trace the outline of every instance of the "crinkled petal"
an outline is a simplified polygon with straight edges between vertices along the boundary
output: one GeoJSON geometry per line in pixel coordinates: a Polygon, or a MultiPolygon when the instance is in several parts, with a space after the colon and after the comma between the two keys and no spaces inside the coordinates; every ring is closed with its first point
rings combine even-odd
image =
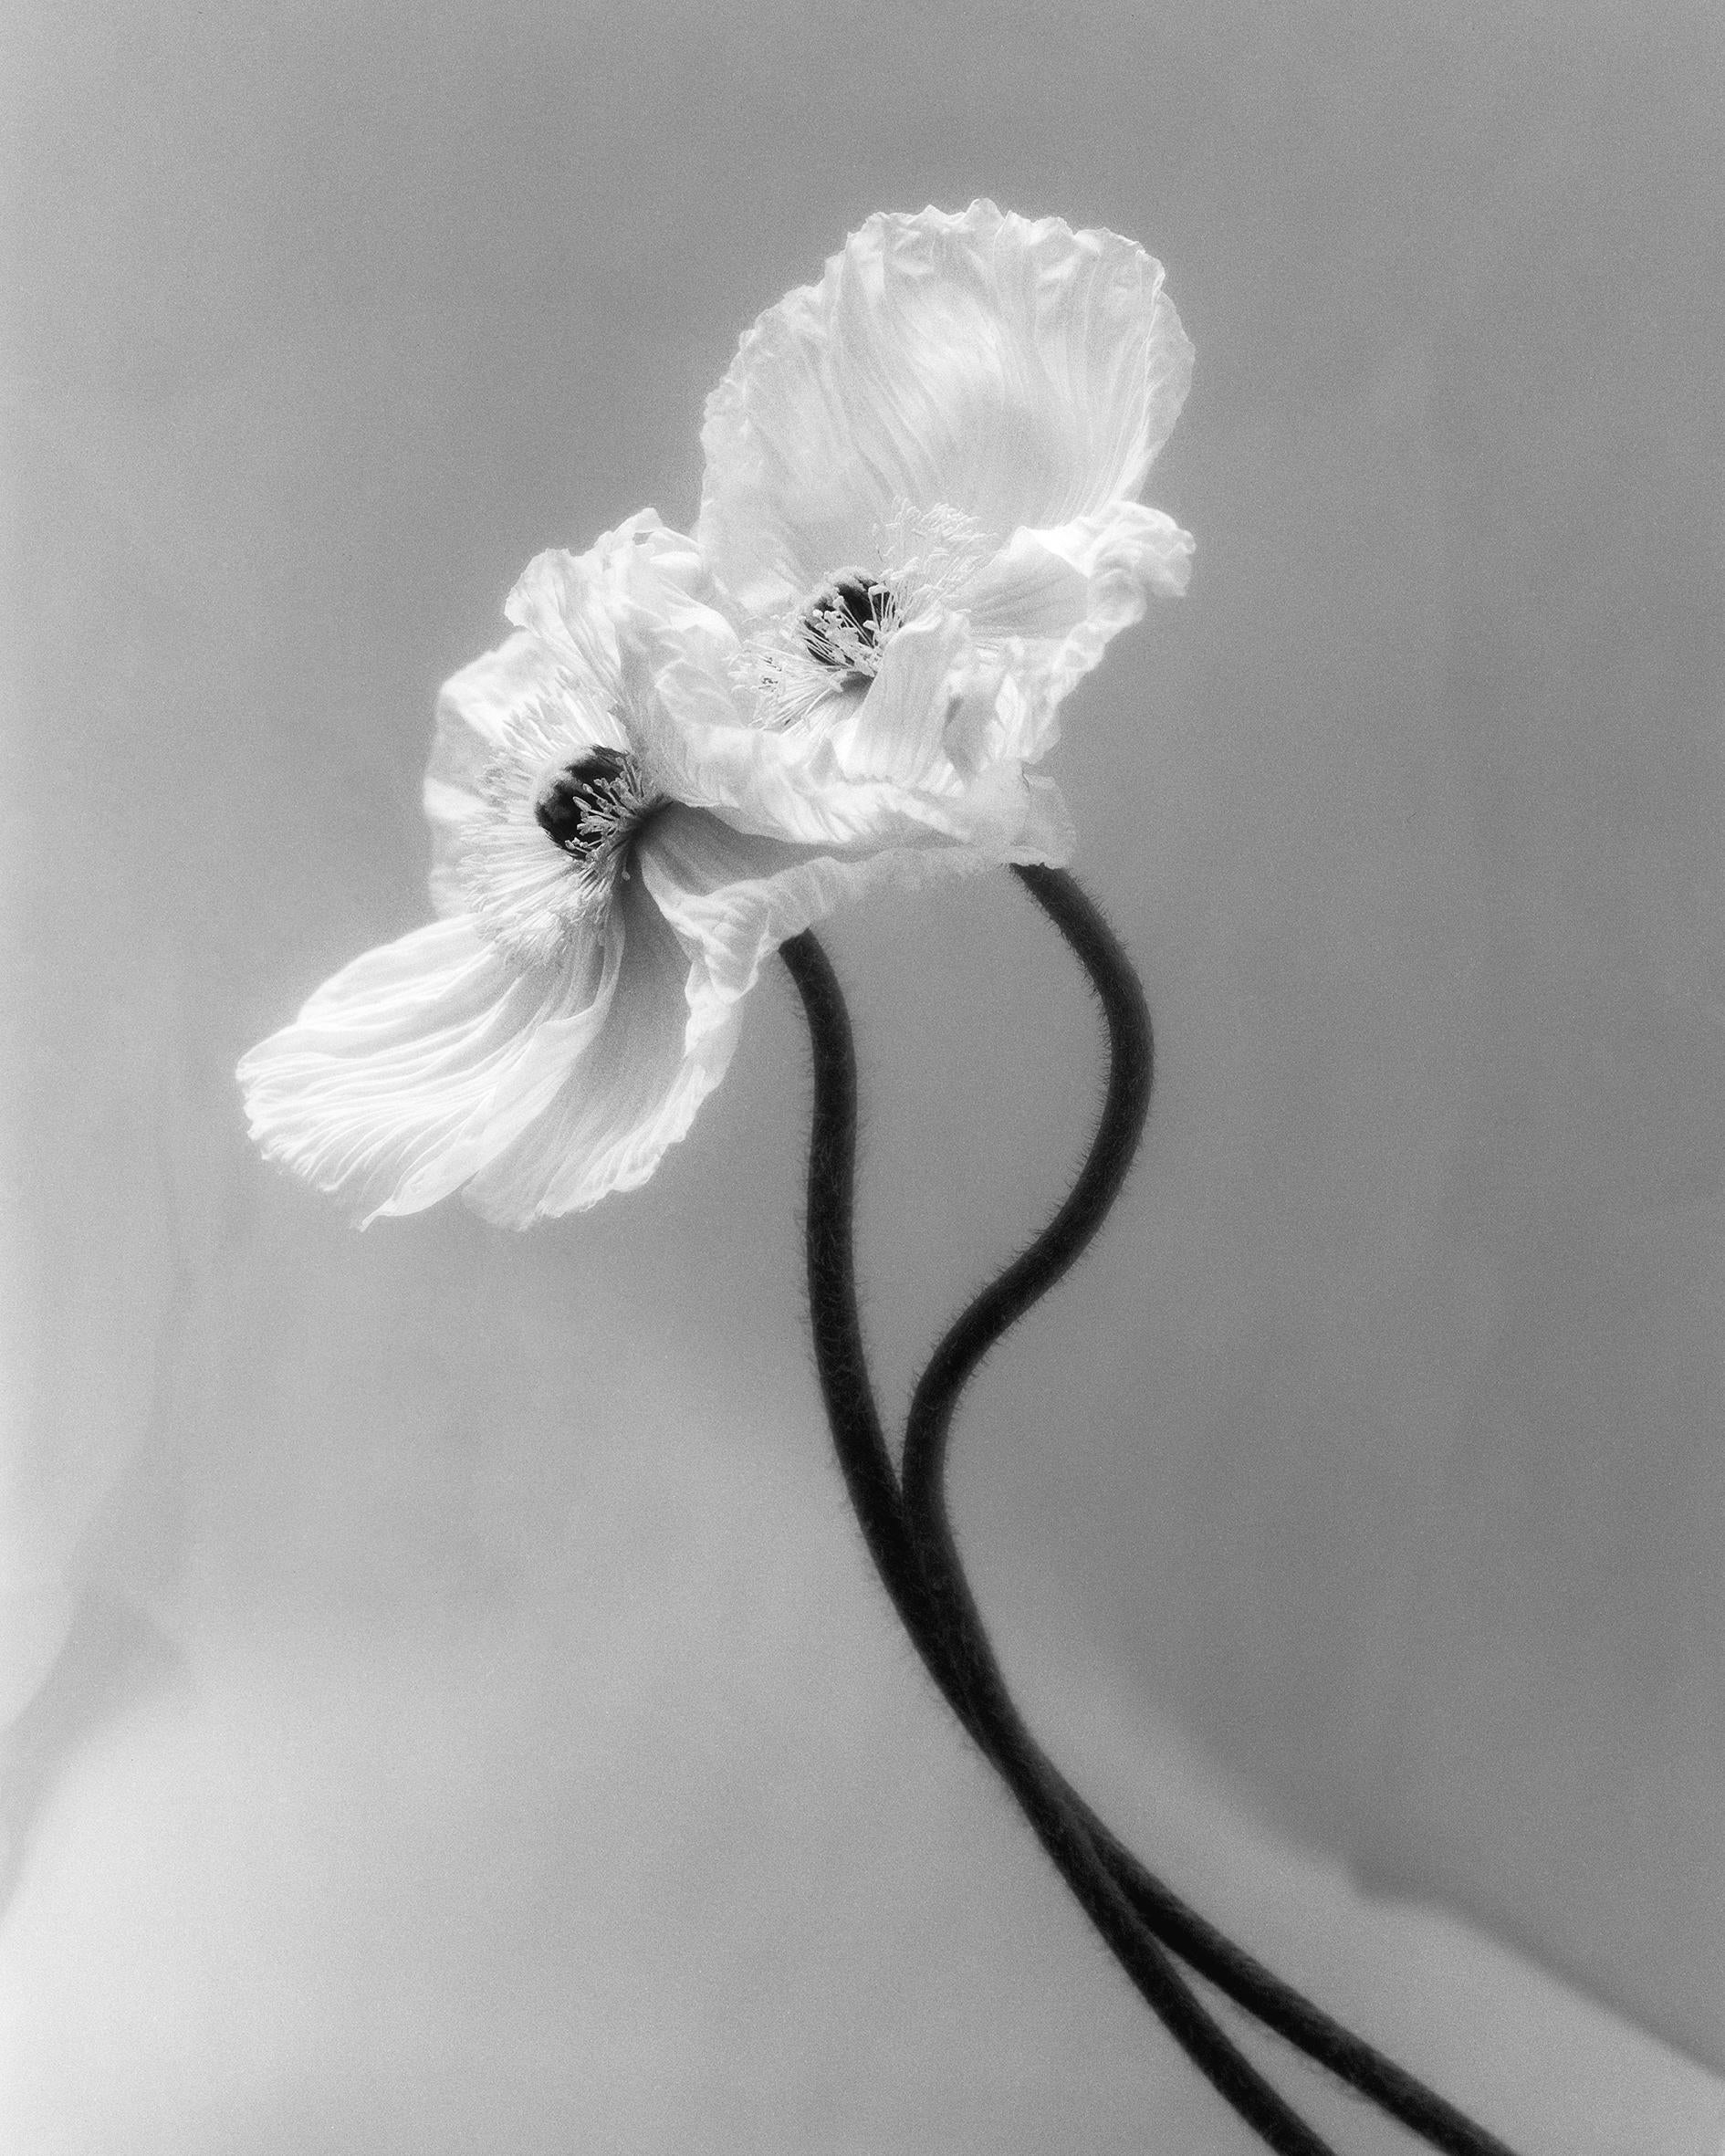
{"type": "Polygon", "coordinates": [[[641,874],[659,907],[702,959],[689,989],[692,1012],[709,1015],[743,996],[758,979],[761,965],[779,944],[870,889],[987,863],[955,844],[901,847],[849,856],[740,831],[703,811],[680,807],[668,811],[656,822],[639,859],[641,874]]]}
{"type": "Polygon", "coordinates": [[[588,1208],[609,1192],[634,1188],[650,1177],[668,1146],[684,1137],[702,1100],[722,1078],[734,1047],[741,1013],[732,1008],[696,1027],[691,1011],[692,959],[637,874],[620,886],[612,912],[621,953],[605,1024],[574,1057],[547,1109],[473,1179],[465,1196],[488,1219],[522,1228],[536,1219],[588,1208]]]}
{"type": "Polygon", "coordinates": [[[931,614],[901,628],[889,638],[876,675],[868,690],[831,728],[830,738],[840,769],[847,780],[886,780],[909,788],[927,785],[940,766],[943,776],[947,769],[941,744],[957,691],[955,675],[971,644],[965,622],[952,614],[931,614]]]}
{"type": "Polygon", "coordinates": [[[653,788],[674,801],[725,811],[737,824],[797,842],[844,844],[858,842],[904,819],[903,806],[887,788],[850,788],[826,728],[778,729],[758,724],[746,690],[742,643],[733,624],[699,592],[670,593],[650,571],[632,577],[621,645],[631,690],[626,710],[632,748],[653,788]]]}
{"type": "Polygon", "coordinates": [[[572,757],[587,746],[627,749],[630,744],[621,715],[625,687],[618,630],[626,613],[653,609],[687,636],[700,609],[691,594],[710,581],[690,539],[666,529],[649,508],[602,536],[582,555],[554,549],[534,558],[513,588],[504,609],[517,633],[451,677],[441,691],[423,799],[433,836],[432,895],[440,912],[451,916],[469,910],[469,895],[463,872],[473,820],[482,812],[481,791],[487,773],[524,727],[568,748],[572,757]]]}
{"type": "Polygon", "coordinates": [[[595,936],[572,947],[565,964],[523,973],[506,964],[465,919],[439,920],[352,962],[314,994],[293,1023],[253,1049],[238,1066],[254,1137],[265,1152],[350,1204],[363,1219],[417,1211],[439,1200],[494,1159],[547,1107],[569,1068],[604,1026],[617,972],[618,937],[595,936]]]}
{"type": "Polygon", "coordinates": [[[580,556],[556,549],[535,556],[508,594],[503,612],[518,633],[450,678],[440,694],[435,740],[427,781],[427,813],[459,813],[459,806],[434,811],[434,788],[469,793],[525,706],[559,696],[592,716],[593,740],[618,747],[621,738],[608,716],[621,687],[617,625],[630,590],[651,562],[655,588],[673,591],[705,580],[706,572],[689,539],[664,528],[654,511],[647,508],[603,536],[580,556]]]}
{"type": "Polygon", "coordinates": [[[716,674],[724,675],[741,647],[737,628],[724,611],[707,566],[695,550],[694,540],[663,531],[658,544],[633,548],[621,562],[613,602],[617,639],[628,680],[632,660],[648,673],[673,654],[688,654],[716,674]]]}
{"type": "Polygon", "coordinates": [[[928,825],[945,829],[950,809],[942,799],[889,780],[849,779],[830,737],[821,728],[776,731],[740,723],[728,691],[704,667],[686,658],[667,665],[630,717],[635,750],[656,789],[674,801],[716,811],[739,828],[796,843],[838,847],[880,845],[909,839],[928,825]]]}
{"type": "Polygon", "coordinates": [[[674,801],[713,810],[739,830],[824,848],[862,849],[969,833],[965,780],[946,760],[941,743],[957,701],[991,696],[999,689],[1000,666],[983,669],[963,618],[933,612],[894,633],[867,693],[838,694],[805,725],[776,726],[748,722],[753,712],[738,640],[729,625],[685,637],[663,622],[632,624],[624,640],[640,656],[640,679],[626,713],[632,747],[653,789],[674,801]]]}
{"type": "Polygon", "coordinates": [[[568,654],[533,632],[518,631],[498,647],[464,668],[444,684],[438,697],[432,751],[423,784],[423,803],[432,833],[431,892],[439,913],[455,917],[469,909],[463,871],[474,822],[484,811],[481,792],[486,772],[503,752],[511,728],[531,720],[570,744],[572,755],[587,745],[625,748],[627,740],[616,716],[616,675],[606,686],[584,666],[572,666],[568,654]]]}
{"type": "Polygon", "coordinates": [[[777,611],[844,565],[869,562],[879,528],[899,509],[957,508],[1002,541],[1019,527],[1057,528],[1136,493],[1185,397],[1193,356],[1153,259],[1128,239],[1050,219],[1030,222],[980,200],[962,214],[877,215],[851,237],[816,286],[794,289],[746,335],[726,379],[709,400],[703,434],[707,470],[696,539],[720,579],[750,611],[777,611]]]}
{"type": "Polygon", "coordinates": [[[667,591],[692,590],[706,581],[706,571],[691,539],[664,527],[656,513],[649,508],[603,535],[581,555],[553,549],[534,557],[504,603],[506,618],[517,628],[528,630],[567,650],[601,682],[614,686],[617,675],[616,625],[627,594],[646,570],[667,591]]]}
{"type": "Polygon", "coordinates": [[[1113,636],[1142,617],[1148,595],[1181,595],[1189,579],[1194,539],[1163,512],[1137,502],[1122,502],[1054,529],[1020,529],[997,557],[967,582],[960,595],[978,638],[1015,644],[1017,669],[1031,683],[1049,728],[1019,752],[1038,756],[1053,743],[1055,707],[1074,684],[1098,664],[1113,636]]]}
{"type": "Polygon", "coordinates": [[[640,872],[653,897],[701,961],[690,978],[691,1033],[722,1021],[724,1012],[754,985],[763,962],[779,944],[847,903],[885,887],[913,887],[1018,859],[1060,862],[1071,853],[1071,831],[1056,788],[1042,780],[1020,789],[1010,837],[993,844],[966,844],[927,831],[914,843],[849,855],[737,830],[709,813],[681,807],[666,811],[655,822],[640,856],[640,872]]]}

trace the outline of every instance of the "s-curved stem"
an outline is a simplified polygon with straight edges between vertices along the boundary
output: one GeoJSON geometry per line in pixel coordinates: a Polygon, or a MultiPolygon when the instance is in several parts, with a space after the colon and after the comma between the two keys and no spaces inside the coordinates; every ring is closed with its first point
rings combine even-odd
{"type": "Polygon", "coordinates": [[[810,1156],[807,1244],[811,1328],[822,1392],[847,1489],[876,1565],[913,1642],[955,1711],[1006,1780],[1045,1849],[1147,2004],[1219,2093],[1280,2156],[1334,2156],[1205,2010],[1110,1872],[1064,1795],[1061,1781],[1018,1723],[1021,1741],[1002,1750],[936,1622],[935,1607],[906,1535],[898,1491],[869,1378],[856,1303],[852,1243],[856,1092],[854,1047],[842,992],[824,951],[808,931],[780,947],[803,1001],[814,1050],[815,1102],[810,1156]]]}
{"type": "MultiPolygon", "coordinates": [[[[1020,1797],[1049,1852],[1090,1911],[1096,1864],[1113,1888],[1096,1921],[1113,1945],[1121,1894],[1137,1923],[1248,2012],[1447,2156],[1511,2156],[1504,2144],[1270,1972],[1150,1874],[1061,1777],[1021,1721],[1003,1680],[953,1540],[944,1493],[944,1458],[958,1393],[989,1346],[1067,1268],[1101,1225],[1130,1167],[1148,1105],[1153,1057],[1148,1013],[1129,960],[1074,880],[1061,872],[1025,867],[1015,872],[1075,950],[1103,1005],[1112,1049],[1109,1093],[1090,1156],[1072,1192],[1040,1237],[971,1305],[940,1345],[917,1387],[906,1446],[906,1498],[901,1495],[873,1398],[856,1305],[852,1239],[856,1094],[854,1052],[842,992],[813,936],[794,937],[782,951],[803,1001],[814,1050],[815,1102],[810,1159],[808,1251],[811,1324],[823,1394],[842,1472],[872,1555],[912,1640],[955,1711],[1020,1797]],[[1074,1859],[1088,1884],[1082,1889],[1063,1856],[1075,1832],[1090,1849],[1074,1859]]],[[[1270,2089],[1271,2107],[1260,2125],[1258,2090],[1246,2111],[1272,2147],[1308,2151],[1323,2146],[1270,2089]]],[[[1257,2077],[1218,2029],[1214,2031],[1241,2067],[1257,2077]]]]}
{"type": "MultiPolygon", "coordinates": [[[[957,1397],[978,1366],[1003,1333],[1061,1277],[1103,1224],[1131,1167],[1147,1113],[1153,1075],[1153,1039],[1148,1009],[1132,963],[1099,913],[1070,873],[1022,866],[1014,871],[1078,957],[1103,1007],[1111,1052],[1108,1091],[1091,1150],[1068,1197],[1046,1229],[969,1306],[940,1342],[915,1388],[906,1429],[902,1487],[907,1533],[943,1622],[959,1641],[975,1686],[997,1698],[1027,1744],[1036,1744],[1011,1701],[961,1562],[946,1499],[945,1463],[957,1397]]],[[[1513,2156],[1504,2142],[1318,2008],[1189,1908],[1140,1862],[1064,1783],[1102,1857],[1155,1934],[1236,2003],[1447,2156],[1513,2156]]]]}

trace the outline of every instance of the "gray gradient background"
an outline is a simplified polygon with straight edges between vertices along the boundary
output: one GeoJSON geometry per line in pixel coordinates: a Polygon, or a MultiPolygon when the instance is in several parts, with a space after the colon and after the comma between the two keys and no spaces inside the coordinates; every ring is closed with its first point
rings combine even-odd
{"type": "MultiPolygon", "coordinates": [[[[729,1080],[647,1189],[516,1240],[451,1208],[361,1236],[247,1151],[231,1064],[344,959],[425,916],[418,783],[437,682],[498,635],[501,594],[533,550],[585,540],[643,502],[693,518],[701,403],[746,324],[875,207],[997,199],[1130,232],[1162,257],[1198,356],[1193,393],[1150,492],[1198,535],[1196,577],[1076,695],[1056,764],[1083,835],[1078,868],[1142,963],[1162,1057],[1149,1145],[1106,1242],[978,1384],[957,1450],[957,1510],[981,1591],[1033,1713],[1124,1826],[1270,1951],[1540,2148],[1712,2147],[1720,2090],[1453,1926],[1362,1900],[1359,1886],[1443,1902],[1698,2059],[1725,2068],[1725,774],[1720,728],[1725,37],[1716,10],[1650,9],[102,7],[15,4],[0,33],[6,197],[5,1266],[8,1976],[17,2147],[194,2151],[1122,2148],[1243,2146],[1177,2072],[937,1711],[847,1530],[798,1323],[804,1050],[784,986],[762,986],[729,1080]]],[[[1058,1196],[1097,1083],[1092,1021],[1069,961],[1004,877],[833,923],[865,1054],[864,1260],[883,1378],[898,1392],[936,1322],[1058,1196]]]]}

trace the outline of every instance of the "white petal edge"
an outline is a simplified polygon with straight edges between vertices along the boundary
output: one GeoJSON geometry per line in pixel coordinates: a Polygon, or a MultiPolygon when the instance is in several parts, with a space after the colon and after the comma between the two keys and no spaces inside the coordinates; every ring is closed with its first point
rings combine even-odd
{"type": "Polygon", "coordinates": [[[734,1007],[695,1022],[691,1010],[692,960],[637,872],[621,885],[612,911],[622,951],[605,1025],[580,1050],[543,1113],[468,1184],[464,1196],[472,1207],[495,1223],[521,1229],[539,1219],[586,1209],[610,1192],[633,1188],[649,1178],[667,1148],[685,1135],[701,1103],[722,1079],[734,1049],[742,1013],[734,1007]]]}
{"type": "Polygon", "coordinates": [[[487,769],[503,751],[511,727],[536,713],[549,717],[574,749],[584,745],[627,746],[612,710],[616,697],[615,676],[608,686],[585,670],[572,671],[568,659],[538,634],[519,630],[500,645],[463,668],[442,686],[436,706],[433,746],[423,787],[422,803],[432,833],[431,895],[439,913],[453,918],[468,909],[462,874],[469,826],[483,811],[480,791],[487,769]]]}
{"type": "Polygon", "coordinates": [[[766,960],[779,945],[842,905],[886,887],[913,888],[1014,861],[1043,861],[1054,865],[1071,856],[1072,831],[1057,789],[1046,780],[1020,788],[1013,838],[997,847],[957,843],[930,834],[924,842],[848,856],[740,831],[703,811],[680,808],[664,812],[643,849],[639,867],[655,902],[699,960],[689,983],[691,1040],[706,1027],[722,1025],[726,1012],[753,987],[766,960]]]}
{"type": "Polygon", "coordinates": [[[692,539],[664,526],[655,511],[647,508],[604,533],[582,554],[551,549],[533,558],[505,601],[505,617],[517,628],[530,630],[568,652],[603,681],[614,681],[617,663],[616,625],[631,586],[645,566],[668,588],[693,588],[705,580],[705,570],[692,539]]]}
{"type": "Polygon", "coordinates": [[[644,602],[682,622],[691,611],[689,594],[707,580],[691,539],[664,527],[654,510],[647,508],[604,534],[582,555],[554,549],[534,558],[512,589],[503,610],[516,633],[451,677],[440,692],[422,801],[433,835],[432,897],[441,914],[457,916],[467,904],[461,875],[465,826],[480,811],[479,787],[514,727],[534,715],[576,749],[590,745],[625,748],[630,745],[616,713],[624,694],[618,630],[625,615],[641,613],[644,602]]]}
{"type": "Polygon", "coordinates": [[[749,611],[775,612],[837,567],[867,560],[874,529],[902,501],[919,510],[948,504],[1003,539],[1019,526],[1056,527],[1135,495],[1176,418],[1189,384],[1193,350],[1164,290],[1162,267],[1132,241],[1102,230],[1075,231],[1057,218],[1030,221],[979,200],[961,214],[876,215],[829,260],[820,284],[796,288],[755,323],[708,403],[703,434],[707,467],[696,540],[720,580],[749,611]]]}
{"type": "Polygon", "coordinates": [[[970,580],[960,595],[978,641],[1009,645],[1014,668],[1047,721],[1034,739],[1022,740],[1019,752],[1030,759],[1046,752],[1057,737],[1056,707],[1072,687],[1099,663],[1113,638],[1142,618],[1149,596],[1180,597],[1189,582],[1195,541],[1163,511],[1134,502],[1124,502],[1056,529],[1021,529],[994,560],[970,580]]]}
{"type": "Polygon", "coordinates": [[[266,1154],[351,1206],[363,1225],[381,1216],[414,1213],[440,1200],[497,1156],[546,1108],[570,1067],[605,1023],[617,972],[619,937],[596,937],[572,951],[568,964],[527,974],[508,967],[465,918],[435,922],[353,961],[311,996],[295,1021],[248,1052],[238,1069],[254,1138],[266,1154]]]}
{"type": "Polygon", "coordinates": [[[951,777],[942,752],[943,737],[957,690],[955,676],[971,645],[967,623],[957,615],[935,613],[906,624],[889,638],[876,675],[866,694],[831,729],[829,737],[840,770],[848,780],[879,780],[911,789],[927,786],[932,777],[951,777]]]}
{"type": "Polygon", "coordinates": [[[714,811],[737,828],[793,843],[831,847],[874,847],[914,841],[928,831],[952,835],[960,829],[961,803],[891,780],[849,778],[839,759],[832,739],[820,728],[777,731],[743,724],[731,686],[692,656],[664,665],[653,681],[652,694],[631,712],[632,735],[644,769],[659,790],[677,803],[714,811]]]}

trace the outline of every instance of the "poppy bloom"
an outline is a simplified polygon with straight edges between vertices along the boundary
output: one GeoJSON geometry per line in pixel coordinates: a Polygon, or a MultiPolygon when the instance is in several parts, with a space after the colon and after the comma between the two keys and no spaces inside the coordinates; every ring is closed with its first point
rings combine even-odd
{"type": "Polygon", "coordinates": [[[704,598],[705,573],[693,547],[644,511],[583,555],[543,554],[528,568],[505,607],[516,633],[444,686],[423,799],[434,832],[434,923],[357,959],[314,993],[293,1023],[250,1052],[239,1068],[254,1136],[266,1151],[370,1218],[418,1211],[459,1188],[487,1218],[518,1227],[643,1182],[723,1074],[737,1040],[741,999],[777,945],[862,889],[1008,859],[1058,859],[1067,838],[1051,790],[1024,783],[1008,749],[1024,727],[1022,696],[999,667],[980,659],[956,616],[927,614],[847,701],[845,723],[820,729],[777,729],[733,680],[737,632],[704,598]]]}
{"type": "Polygon", "coordinates": [[[1193,356],[1154,258],[1118,235],[1010,215],[979,200],[962,214],[875,215],[829,261],[820,283],[793,290],[748,330],[706,413],[706,487],[695,537],[718,581],[751,622],[756,674],[768,702],[791,724],[825,706],[838,679],[870,675],[898,631],[934,609],[964,614],[978,647],[1008,654],[1044,727],[1036,753],[1051,744],[1059,701],[1155,594],[1184,591],[1194,543],[1167,516],[1135,498],[1187,394],[1193,356]]]}
{"type": "Polygon", "coordinates": [[[707,406],[705,499],[694,542],[643,512],[580,557],[551,552],[531,564],[505,607],[516,633],[444,686],[426,789],[437,921],[348,966],[239,1066],[254,1136],[267,1152],[371,1217],[419,1210],[459,1188],[488,1217],[513,1225],[583,1207],[647,1177],[727,1067],[746,993],[776,946],[862,891],[998,863],[1064,861],[1072,838],[1058,790],[1026,771],[1054,740],[1060,700],[1154,592],[1185,588],[1191,538],[1134,497],[1183,401],[1192,357],[1154,261],[1126,239],[1009,215],[981,201],[959,215],[875,216],[851,238],[818,286],[794,291],[758,320],[707,406]]]}

